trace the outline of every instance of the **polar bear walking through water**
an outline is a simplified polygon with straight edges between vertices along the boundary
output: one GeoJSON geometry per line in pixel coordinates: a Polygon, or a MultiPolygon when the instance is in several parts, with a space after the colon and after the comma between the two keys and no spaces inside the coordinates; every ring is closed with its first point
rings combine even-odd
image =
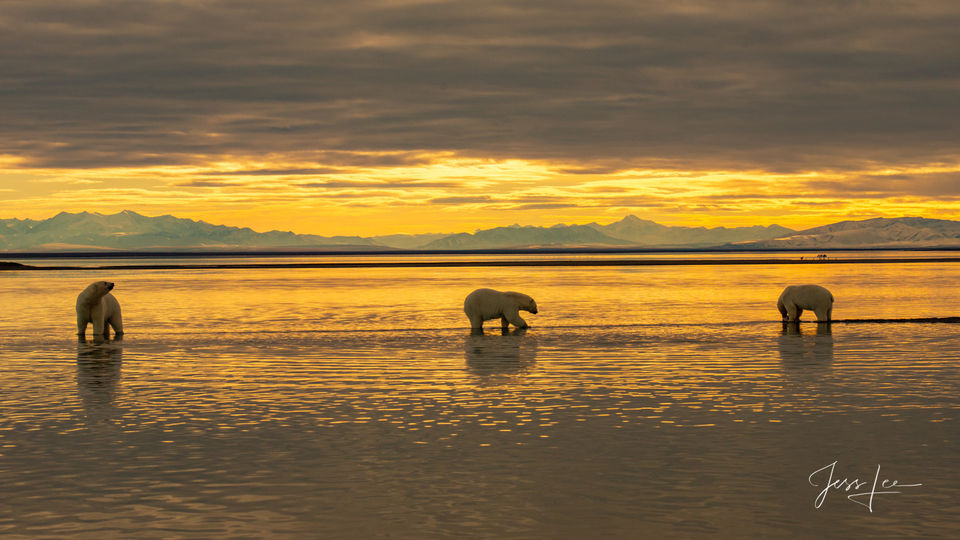
{"type": "Polygon", "coordinates": [[[114,283],[103,281],[98,281],[91,284],[78,295],[76,306],[78,337],[84,339],[88,323],[92,323],[94,338],[109,337],[108,325],[113,328],[115,335],[119,336],[123,334],[123,328],[120,304],[110,292],[114,287],[114,283]]]}
{"type": "Polygon", "coordinates": [[[535,300],[526,294],[511,291],[503,292],[486,288],[482,288],[474,291],[467,296],[464,302],[464,312],[470,321],[472,330],[482,330],[483,321],[500,318],[504,331],[511,323],[518,328],[528,328],[526,321],[519,316],[519,311],[523,310],[535,314],[539,313],[535,300]]]}
{"type": "Polygon", "coordinates": [[[797,322],[804,309],[814,311],[818,322],[830,322],[831,320],[834,297],[827,289],[820,285],[797,285],[787,286],[780,295],[777,306],[784,320],[790,322],[797,322]]]}

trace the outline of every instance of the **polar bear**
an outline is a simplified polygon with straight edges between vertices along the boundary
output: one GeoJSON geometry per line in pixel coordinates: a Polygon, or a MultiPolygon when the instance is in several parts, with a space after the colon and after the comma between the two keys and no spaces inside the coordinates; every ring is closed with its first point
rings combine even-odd
{"type": "Polygon", "coordinates": [[[118,300],[109,292],[114,288],[114,283],[103,281],[96,281],[85,288],[78,296],[76,305],[78,336],[84,339],[87,325],[92,322],[94,338],[109,337],[108,323],[113,329],[116,336],[123,335],[123,330],[121,310],[118,300]]]}
{"type": "Polygon", "coordinates": [[[528,328],[527,324],[519,315],[519,309],[535,314],[539,312],[535,300],[526,294],[510,291],[502,292],[486,288],[482,288],[474,291],[467,296],[464,302],[464,311],[470,322],[473,330],[482,330],[483,321],[500,318],[504,331],[512,324],[519,328],[528,328]]]}
{"type": "Polygon", "coordinates": [[[818,322],[831,322],[832,307],[835,297],[823,286],[808,284],[810,285],[793,285],[785,287],[778,300],[777,307],[785,321],[796,322],[804,309],[815,311],[818,322]]]}

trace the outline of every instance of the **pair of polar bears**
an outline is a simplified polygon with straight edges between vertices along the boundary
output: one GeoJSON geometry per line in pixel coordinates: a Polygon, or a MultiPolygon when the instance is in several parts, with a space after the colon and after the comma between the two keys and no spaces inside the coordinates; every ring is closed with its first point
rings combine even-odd
{"type": "MultiPolygon", "coordinates": [[[[93,323],[94,338],[109,337],[109,327],[113,328],[115,335],[123,335],[123,329],[121,309],[118,300],[109,292],[115,287],[114,282],[98,281],[91,284],[78,295],[76,306],[78,336],[84,338],[88,324],[93,323]]],[[[525,294],[513,292],[502,292],[489,289],[479,289],[468,295],[463,307],[474,328],[482,328],[483,321],[502,317],[502,324],[505,329],[511,324],[521,328],[528,328],[527,324],[519,315],[520,309],[536,314],[538,310],[535,301],[525,294]]]]}
{"type": "MultiPolygon", "coordinates": [[[[510,291],[502,292],[491,289],[483,288],[474,291],[467,296],[464,302],[464,312],[470,321],[472,329],[481,329],[484,321],[500,318],[504,331],[511,324],[519,328],[528,328],[527,324],[519,315],[520,309],[535,314],[539,311],[534,299],[525,294],[510,291]]],[[[797,322],[803,309],[815,311],[818,322],[827,322],[831,320],[834,298],[826,288],[818,285],[793,285],[785,288],[778,300],[777,307],[785,321],[797,322]]]]}

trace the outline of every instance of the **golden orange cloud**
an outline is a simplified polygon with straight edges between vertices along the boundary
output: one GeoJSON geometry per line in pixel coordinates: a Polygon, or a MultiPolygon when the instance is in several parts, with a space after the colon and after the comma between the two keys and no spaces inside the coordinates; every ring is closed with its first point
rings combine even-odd
{"type": "Polygon", "coordinates": [[[845,219],[910,215],[960,220],[956,196],[960,164],[937,164],[857,170],[782,172],[758,170],[682,170],[666,168],[588,168],[580,164],[518,159],[498,160],[459,156],[453,153],[357,152],[324,162],[287,155],[221,158],[197,165],[126,167],[87,169],[27,169],[14,157],[0,155],[0,187],[5,195],[0,204],[1,217],[44,219],[61,211],[113,213],[127,208],[150,215],[170,214],[220,224],[247,226],[259,231],[282,230],[330,236],[465,231],[512,224],[549,225],[557,223],[611,222],[631,213],[663,224],[712,227],[779,224],[799,230],[845,219]]]}

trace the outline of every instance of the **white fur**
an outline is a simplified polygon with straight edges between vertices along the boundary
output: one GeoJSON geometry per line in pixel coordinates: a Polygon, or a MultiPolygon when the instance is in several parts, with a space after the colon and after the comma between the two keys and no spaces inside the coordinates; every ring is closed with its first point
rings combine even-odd
{"type": "Polygon", "coordinates": [[[474,291],[467,296],[464,302],[464,311],[469,320],[473,329],[482,329],[483,321],[501,318],[502,328],[507,329],[510,323],[519,328],[528,328],[527,324],[519,315],[519,309],[535,314],[538,312],[536,302],[528,295],[516,292],[502,292],[486,288],[482,288],[474,291]]]}
{"type": "Polygon", "coordinates": [[[106,281],[99,281],[90,284],[85,290],[78,295],[76,306],[78,336],[84,337],[88,323],[92,323],[94,337],[109,337],[108,325],[113,328],[116,335],[123,335],[123,330],[121,310],[119,303],[109,291],[113,289],[114,284],[106,281]]]}
{"type": "Polygon", "coordinates": [[[827,289],[820,285],[797,285],[787,286],[778,299],[778,307],[783,319],[792,322],[798,321],[803,309],[814,311],[818,322],[831,320],[834,297],[827,289]]]}

